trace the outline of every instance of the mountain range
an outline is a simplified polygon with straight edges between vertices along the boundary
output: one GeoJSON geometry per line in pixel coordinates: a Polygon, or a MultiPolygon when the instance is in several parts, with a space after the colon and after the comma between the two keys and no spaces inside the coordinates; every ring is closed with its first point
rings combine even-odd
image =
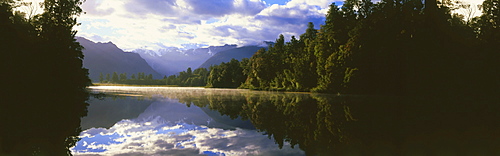
{"type": "Polygon", "coordinates": [[[216,65],[224,62],[228,62],[233,58],[240,60],[244,58],[249,58],[261,48],[266,47],[273,42],[262,42],[262,45],[237,47],[236,45],[212,46],[204,48],[188,49],[182,49],[173,47],[157,50],[136,49],[131,52],[124,52],[111,42],[104,43],[98,42],[97,43],[81,37],[76,37],[77,41],[86,49],[83,50],[84,58],[83,66],[89,70],[89,76],[93,82],[99,82],[100,73],[106,74],[115,72],[119,73],[125,73],[129,76],[143,71],[147,75],[152,74],[155,79],[161,78],[165,75],[173,75],[185,70],[190,67],[193,69],[200,68],[208,68],[212,65],[216,65]]]}
{"type": "Polygon", "coordinates": [[[208,59],[219,52],[237,48],[237,45],[226,45],[222,46],[212,46],[205,48],[189,49],[185,50],[177,48],[162,49],[155,51],[151,50],[139,49],[132,51],[138,54],[147,61],[147,62],[153,69],[157,71],[163,75],[173,75],[185,70],[190,67],[195,69],[208,59]]]}
{"type": "Polygon", "coordinates": [[[98,82],[99,80],[100,73],[107,74],[112,74],[113,72],[122,73],[127,73],[129,76],[136,73],[143,72],[147,75],[152,74],[154,78],[160,78],[163,76],[151,68],[143,58],[141,58],[139,54],[129,52],[125,52],[120,49],[114,44],[110,42],[106,43],[96,43],[81,37],[76,37],[77,40],[84,48],[83,52],[84,56],[83,66],[89,70],[89,76],[93,82],[98,82]]]}
{"type": "Polygon", "coordinates": [[[244,58],[249,58],[253,56],[253,54],[263,47],[257,46],[244,46],[246,47],[242,47],[228,50],[220,52],[211,57],[198,67],[201,68],[207,68],[207,69],[212,65],[217,65],[222,63],[223,62],[229,62],[232,58],[236,59],[240,61],[244,58]]]}

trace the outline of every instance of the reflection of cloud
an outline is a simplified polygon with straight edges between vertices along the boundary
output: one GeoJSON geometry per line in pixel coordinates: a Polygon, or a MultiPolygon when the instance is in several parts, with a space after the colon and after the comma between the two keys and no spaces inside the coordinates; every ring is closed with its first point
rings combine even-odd
{"type": "Polygon", "coordinates": [[[270,139],[258,132],[253,130],[235,129],[237,130],[226,130],[218,128],[212,128],[184,123],[171,124],[160,117],[152,117],[148,119],[140,121],[122,120],[109,129],[97,128],[92,128],[81,133],[82,138],[72,150],[74,155],[199,155],[197,154],[206,155],[304,155],[303,151],[296,149],[291,149],[290,146],[285,146],[281,149],[270,139]]]}

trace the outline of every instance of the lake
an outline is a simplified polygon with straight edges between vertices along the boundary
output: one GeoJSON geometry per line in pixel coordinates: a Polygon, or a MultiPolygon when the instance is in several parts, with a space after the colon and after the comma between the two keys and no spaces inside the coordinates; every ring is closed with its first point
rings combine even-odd
{"type": "Polygon", "coordinates": [[[90,98],[87,117],[82,118],[80,140],[71,150],[74,155],[330,155],[334,154],[339,155],[500,155],[500,118],[497,98],[469,97],[458,97],[454,98],[371,96],[273,92],[232,89],[214,89],[179,87],[137,87],[95,86],[90,89],[96,93],[106,93],[102,98],[90,98]]]}

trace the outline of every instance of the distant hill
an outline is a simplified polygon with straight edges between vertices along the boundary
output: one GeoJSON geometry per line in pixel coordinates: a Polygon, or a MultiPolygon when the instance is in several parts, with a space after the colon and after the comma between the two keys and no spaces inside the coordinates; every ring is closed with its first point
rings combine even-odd
{"type": "Polygon", "coordinates": [[[173,47],[162,49],[155,51],[143,49],[137,49],[132,52],[139,54],[141,57],[145,59],[150,66],[161,74],[164,75],[172,75],[177,74],[182,71],[185,71],[188,67],[195,68],[199,66],[208,59],[219,52],[227,50],[236,48],[236,45],[226,45],[222,46],[211,46],[206,48],[188,49],[181,49],[173,47]]]}
{"type": "Polygon", "coordinates": [[[263,47],[257,46],[244,46],[246,47],[242,47],[228,50],[220,52],[211,57],[198,67],[201,68],[207,68],[207,69],[212,65],[217,65],[222,63],[223,62],[229,62],[232,58],[236,59],[240,61],[244,58],[249,58],[253,56],[253,54],[263,47]]]}
{"type": "Polygon", "coordinates": [[[85,48],[83,51],[84,56],[83,66],[89,69],[89,77],[95,82],[99,81],[99,77],[100,73],[106,74],[115,72],[120,73],[127,73],[128,77],[139,72],[143,72],[147,75],[149,74],[153,74],[153,77],[157,79],[163,77],[159,73],[152,69],[142,57],[138,54],[129,52],[125,52],[120,49],[114,44],[110,42],[106,43],[96,43],[81,37],[76,37],[77,41],[85,48]]]}

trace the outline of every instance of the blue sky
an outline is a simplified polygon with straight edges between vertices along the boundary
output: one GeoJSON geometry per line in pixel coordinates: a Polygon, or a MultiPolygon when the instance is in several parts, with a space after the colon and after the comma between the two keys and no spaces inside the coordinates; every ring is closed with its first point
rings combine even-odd
{"type": "Polygon", "coordinates": [[[282,5],[286,4],[286,2],[290,1],[288,0],[263,0],[268,4],[272,4],[270,5],[275,4],[282,5]]]}

